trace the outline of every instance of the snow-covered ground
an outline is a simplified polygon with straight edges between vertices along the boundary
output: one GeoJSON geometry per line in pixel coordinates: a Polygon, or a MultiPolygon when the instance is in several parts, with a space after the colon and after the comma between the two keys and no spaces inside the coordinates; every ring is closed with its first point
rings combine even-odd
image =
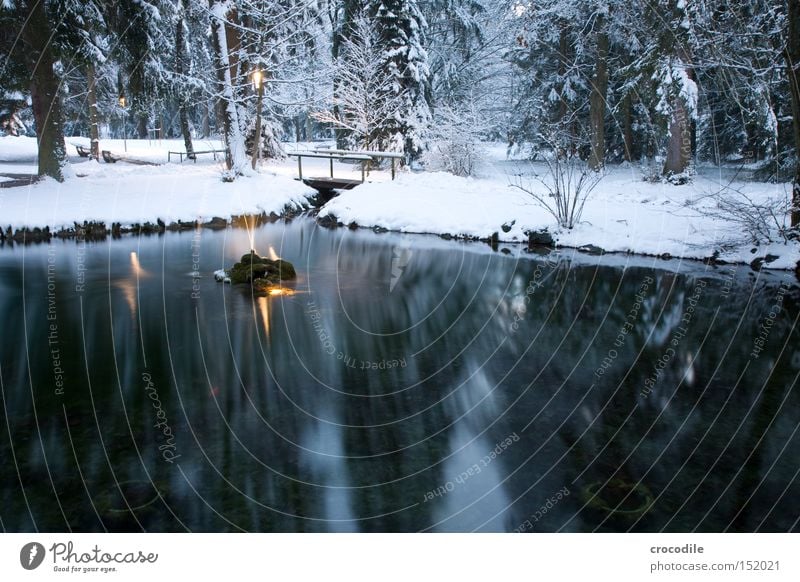
{"type": "MultiPolygon", "coordinates": [[[[756,247],[745,243],[741,225],[707,216],[716,206],[708,196],[728,184],[725,177],[711,170],[701,171],[691,185],[677,186],[644,182],[637,168],[615,168],[602,180],[588,198],[580,224],[571,230],[557,228],[553,217],[527,194],[511,186],[516,172],[545,171],[541,164],[495,164],[486,178],[461,178],[443,173],[404,174],[395,182],[369,184],[341,194],[322,209],[321,216],[332,215],[345,224],[355,222],[362,226],[376,226],[404,232],[447,234],[486,238],[497,232],[502,241],[527,241],[526,231],[548,229],[559,245],[574,247],[593,245],[610,252],[634,252],[646,254],[701,259],[710,257],[723,246],[738,243],[719,254],[721,260],[747,263],[769,254],[781,257],[770,264],[771,268],[794,268],[800,258],[800,245],[778,243],[756,247]]],[[[732,184],[755,202],[788,195],[788,186],[750,182],[732,184]]]]}
{"type": "MultiPolygon", "coordinates": [[[[703,168],[690,185],[681,186],[644,182],[639,167],[614,167],[590,195],[580,223],[572,230],[556,229],[555,220],[526,193],[511,186],[515,174],[543,173],[545,165],[507,159],[503,145],[488,147],[488,161],[477,178],[462,178],[435,172],[403,172],[393,182],[386,171],[373,172],[368,178],[369,183],[339,195],[321,209],[320,216],[332,215],[342,222],[406,232],[459,235],[484,238],[497,233],[502,241],[526,241],[526,231],[548,229],[559,245],[574,247],[594,245],[608,251],[702,259],[719,252],[719,259],[746,263],[768,255],[778,256],[767,267],[793,269],[800,259],[800,245],[777,243],[756,247],[748,243],[741,224],[708,215],[715,205],[709,195],[729,184],[731,169],[703,168]]],[[[68,141],[75,176],[60,184],[48,179],[32,186],[0,190],[0,226],[57,228],[86,220],[123,223],[206,219],[250,213],[280,212],[286,207],[304,207],[315,192],[296,180],[298,163],[292,158],[264,165],[256,175],[225,184],[220,180],[222,162],[209,155],[200,157],[197,163],[166,163],[168,150],[183,151],[182,140],[127,140],[128,156],[161,164],[157,166],[99,163],[75,158],[74,144],[88,145],[88,140],[71,137],[68,141]]],[[[28,138],[0,138],[0,173],[35,171],[35,140],[28,138]]],[[[739,181],[730,185],[756,203],[789,196],[789,185],[739,181]]],[[[304,175],[328,175],[328,160],[303,159],[304,175]]],[[[355,166],[336,163],[334,170],[337,177],[361,177],[355,166]]],[[[123,154],[122,140],[103,140],[101,148],[123,154]]],[[[196,142],[196,149],[221,146],[218,142],[196,142]]],[[[287,145],[288,150],[308,149],[311,144],[287,145]]]]}
{"type": "MultiPolygon", "coordinates": [[[[69,144],[72,172],[76,175],[62,183],[47,179],[32,186],[0,190],[0,223],[2,227],[50,227],[56,229],[85,221],[119,222],[124,225],[161,220],[166,222],[202,220],[216,217],[229,218],[234,215],[281,212],[288,206],[296,208],[305,207],[314,191],[288,176],[276,174],[267,168],[257,175],[239,179],[232,183],[223,183],[220,177],[223,164],[210,155],[199,157],[198,162],[166,163],[168,150],[183,151],[182,140],[166,140],[160,144],[146,140],[127,140],[128,151],[125,155],[122,140],[103,140],[101,147],[133,158],[163,164],[158,166],[142,166],[123,163],[110,164],[72,157],[75,151],[69,144]]],[[[21,138],[0,138],[0,172],[25,172],[31,160],[25,155],[33,152],[35,172],[35,139],[21,138]]],[[[88,144],[88,140],[68,139],[68,143],[88,144]]],[[[212,145],[222,145],[197,142],[197,150],[212,145]]]]}

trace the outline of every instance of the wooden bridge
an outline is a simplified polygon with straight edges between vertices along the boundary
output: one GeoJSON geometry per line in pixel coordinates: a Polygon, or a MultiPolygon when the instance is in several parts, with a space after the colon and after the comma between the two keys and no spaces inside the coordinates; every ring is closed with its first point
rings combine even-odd
{"type": "Polygon", "coordinates": [[[366,169],[370,162],[379,162],[384,159],[391,159],[391,178],[395,180],[397,160],[405,158],[403,154],[393,152],[371,151],[355,151],[319,148],[306,151],[288,152],[289,156],[298,158],[298,168],[299,180],[323,194],[330,194],[335,190],[349,190],[365,182],[366,174],[366,169]],[[303,177],[302,158],[329,159],[329,176],[303,177]],[[345,162],[361,162],[361,180],[338,178],[334,178],[334,161],[345,162]]]}

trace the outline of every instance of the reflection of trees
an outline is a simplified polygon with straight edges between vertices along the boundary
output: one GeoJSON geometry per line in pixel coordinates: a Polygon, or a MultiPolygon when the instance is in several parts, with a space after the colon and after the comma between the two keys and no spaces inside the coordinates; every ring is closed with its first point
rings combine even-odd
{"type": "MultiPolygon", "coordinates": [[[[336,529],[413,531],[444,520],[439,529],[515,528],[565,485],[572,493],[537,524],[537,530],[641,530],[732,529],[749,531],[767,517],[765,529],[786,529],[796,518],[792,432],[798,423],[790,353],[777,362],[774,355],[792,329],[794,303],[786,301],[763,357],[746,364],[760,320],[774,302],[774,285],[752,289],[741,283],[723,295],[721,280],[712,276],[687,332],[651,394],[643,397],[641,387],[675,333],[697,279],[633,268],[624,270],[561,263],[546,271],[548,278],[524,301],[538,263],[487,253],[416,249],[392,294],[388,291],[395,238],[378,239],[372,233],[324,232],[317,237],[292,237],[280,254],[307,257],[318,266],[310,295],[301,285],[296,296],[254,299],[241,289],[209,285],[195,302],[190,301],[190,248],[185,239],[163,252],[157,239],[139,250],[140,261],[154,276],[140,279],[139,304],[131,304],[131,289],[114,284],[131,276],[130,247],[104,249],[85,293],[82,322],[76,296],[59,296],[58,326],[69,377],[65,398],[55,398],[47,352],[46,304],[35,261],[26,264],[26,318],[23,322],[20,269],[10,269],[0,296],[7,329],[27,329],[27,344],[7,342],[0,354],[4,396],[23,485],[39,529],[65,530],[56,494],[73,529],[180,530],[183,526],[203,530],[324,531],[336,529]],[[651,511],[639,521],[582,509],[581,487],[613,478],[644,483],[657,499],[651,511]],[[445,498],[422,503],[426,493],[447,482],[514,431],[521,437],[484,473],[445,498]],[[154,411],[141,380],[148,370],[176,438],[183,475],[159,456],[163,435],[153,428],[154,411]],[[132,514],[109,512],[110,504],[124,502],[113,489],[114,480],[137,483],[152,478],[164,499],[132,514]],[[656,278],[633,330],[621,346],[613,345],[645,274],[656,278]],[[327,354],[309,313],[312,300],[336,353],[327,354]],[[360,363],[403,359],[406,365],[385,370],[362,370],[360,363]],[[42,451],[28,385],[29,364],[47,465],[42,451]],[[618,354],[601,378],[593,375],[613,346],[618,354]],[[153,267],[168,257],[169,271],[153,267]]],[[[6,529],[34,529],[12,463],[3,463],[1,498],[6,529]]],[[[0,454],[10,459],[9,435],[0,430],[0,454]]],[[[128,485],[131,502],[148,494],[128,485]]]]}

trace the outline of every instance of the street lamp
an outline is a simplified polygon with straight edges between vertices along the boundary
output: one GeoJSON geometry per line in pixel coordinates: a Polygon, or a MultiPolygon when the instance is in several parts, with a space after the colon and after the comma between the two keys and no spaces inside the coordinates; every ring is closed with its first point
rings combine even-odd
{"type": "Polygon", "coordinates": [[[127,152],[126,119],[126,109],[127,101],[124,93],[121,93],[118,99],[119,105],[122,109],[123,113],[123,127],[124,147],[124,151],[127,152]]]}
{"type": "Polygon", "coordinates": [[[256,123],[255,131],[254,150],[252,160],[252,167],[255,171],[260,154],[261,144],[260,138],[261,128],[261,111],[263,96],[263,72],[259,69],[255,69],[251,75],[252,82],[257,94],[256,123]]]}

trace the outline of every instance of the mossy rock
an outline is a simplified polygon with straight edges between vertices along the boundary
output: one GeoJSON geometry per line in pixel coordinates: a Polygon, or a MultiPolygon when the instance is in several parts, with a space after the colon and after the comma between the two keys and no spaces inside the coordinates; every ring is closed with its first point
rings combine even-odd
{"type": "Polygon", "coordinates": [[[291,280],[296,279],[297,275],[294,266],[290,262],[279,259],[273,263],[278,269],[278,273],[281,280],[291,280]]]}
{"type": "Polygon", "coordinates": [[[251,284],[254,288],[262,290],[278,284],[283,281],[293,280],[297,277],[296,271],[290,262],[283,260],[273,260],[259,256],[254,251],[242,256],[241,260],[228,270],[228,276],[232,284],[251,284]]]}

